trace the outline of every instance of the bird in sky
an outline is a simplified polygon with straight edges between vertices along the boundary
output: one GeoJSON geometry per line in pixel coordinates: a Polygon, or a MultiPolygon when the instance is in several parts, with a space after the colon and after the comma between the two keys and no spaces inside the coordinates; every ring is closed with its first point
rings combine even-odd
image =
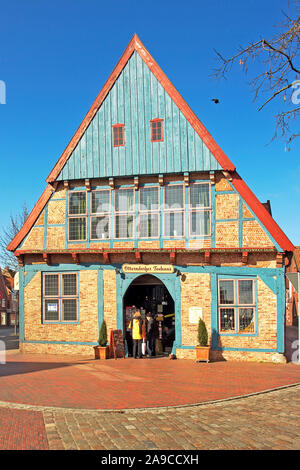
{"type": "Polygon", "coordinates": [[[219,103],[219,99],[215,98],[214,98],[210,100],[213,101],[214,101],[215,104],[218,104],[219,103]]]}

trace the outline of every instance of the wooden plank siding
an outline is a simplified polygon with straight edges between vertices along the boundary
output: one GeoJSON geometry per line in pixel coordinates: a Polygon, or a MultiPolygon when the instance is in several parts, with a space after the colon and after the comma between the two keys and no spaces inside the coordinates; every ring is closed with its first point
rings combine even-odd
{"type": "Polygon", "coordinates": [[[197,171],[220,170],[221,166],[214,157],[174,102],[135,50],[123,70],[58,176],[57,180],[63,180],[134,175],[197,171]],[[163,134],[164,138],[162,142],[151,142],[150,119],[163,118],[163,134]],[[112,138],[112,125],[118,123],[125,123],[125,146],[113,147],[112,138]]]}

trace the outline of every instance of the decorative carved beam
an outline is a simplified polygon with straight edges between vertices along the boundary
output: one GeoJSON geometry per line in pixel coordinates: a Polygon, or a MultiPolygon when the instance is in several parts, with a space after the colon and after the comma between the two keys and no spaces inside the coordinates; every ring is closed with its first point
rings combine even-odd
{"type": "Polygon", "coordinates": [[[80,258],[78,253],[71,253],[73,261],[78,265],[80,264],[80,258]]]}
{"type": "Polygon", "coordinates": [[[91,190],[90,179],[85,179],[85,184],[87,191],[90,191],[91,190]]]}
{"type": "Polygon", "coordinates": [[[215,173],[214,172],[210,172],[210,176],[209,174],[211,183],[212,184],[214,185],[215,183],[215,173]]]}
{"type": "Polygon", "coordinates": [[[136,176],[134,178],[134,186],[135,190],[138,190],[139,188],[139,178],[140,177],[136,176]]]}
{"type": "Polygon", "coordinates": [[[232,181],[232,177],[230,173],[227,171],[223,170],[222,172],[226,179],[229,179],[227,180],[232,181]]]}
{"type": "Polygon", "coordinates": [[[162,186],[164,185],[164,177],[161,173],[158,178],[159,185],[162,186]]]}
{"type": "Polygon", "coordinates": [[[190,173],[184,173],[184,180],[185,186],[189,186],[190,185],[189,174],[190,173]]]}
{"type": "Polygon", "coordinates": [[[210,265],[211,261],[211,253],[209,252],[205,252],[205,263],[206,265],[210,265]]]}
{"type": "Polygon", "coordinates": [[[103,255],[105,264],[110,264],[110,262],[109,253],[107,252],[103,252],[103,255]]]}
{"type": "Polygon", "coordinates": [[[247,265],[248,263],[248,257],[249,253],[247,252],[243,252],[242,255],[242,263],[243,265],[247,265]]]}
{"type": "Polygon", "coordinates": [[[17,258],[19,266],[22,267],[24,266],[24,256],[22,255],[18,255],[17,258]]]}
{"type": "Polygon", "coordinates": [[[56,191],[59,184],[59,182],[57,181],[55,181],[51,184],[49,182],[50,187],[51,185],[51,190],[54,192],[56,191]]]}
{"type": "Polygon", "coordinates": [[[176,253],[175,251],[171,251],[170,254],[170,262],[171,264],[175,264],[176,262],[176,253]]]}
{"type": "Polygon", "coordinates": [[[69,189],[70,185],[69,187],[69,182],[70,181],[66,180],[63,182],[64,188],[64,189],[69,190],[69,189]]]}
{"type": "Polygon", "coordinates": [[[46,265],[51,265],[51,261],[50,254],[48,253],[44,253],[42,254],[43,260],[48,264],[46,265]]]}
{"type": "Polygon", "coordinates": [[[137,261],[140,263],[142,263],[142,257],[141,252],[135,252],[135,256],[137,261]]]}
{"type": "Polygon", "coordinates": [[[277,253],[276,260],[276,267],[278,267],[278,268],[283,266],[283,257],[284,253],[283,253],[279,252],[281,253],[277,253]]]}
{"type": "Polygon", "coordinates": [[[115,189],[114,182],[114,178],[109,178],[109,185],[112,190],[115,189]]]}

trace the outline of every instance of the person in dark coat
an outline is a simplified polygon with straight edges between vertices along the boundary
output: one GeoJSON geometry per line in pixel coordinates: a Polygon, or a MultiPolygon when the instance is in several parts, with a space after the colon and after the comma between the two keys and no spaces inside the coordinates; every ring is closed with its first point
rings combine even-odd
{"type": "Polygon", "coordinates": [[[146,319],[146,340],[147,354],[150,356],[155,356],[155,344],[156,334],[155,321],[151,313],[152,312],[147,312],[146,319]]]}

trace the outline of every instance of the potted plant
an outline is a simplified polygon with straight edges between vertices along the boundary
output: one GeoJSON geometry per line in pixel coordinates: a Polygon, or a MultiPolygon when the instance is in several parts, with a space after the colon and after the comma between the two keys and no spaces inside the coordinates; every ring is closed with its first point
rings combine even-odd
{"type": "Polygon", "coordinates": [[[100,344],[96,346],[94,346],[95,355],[95,359],[107,359],[108,357],[108,352],[109,348],[107,344],[107,329],[105,321],[103,321],[100,330],[98,342],[100,344]]]}
{"type": "Polygon", "coordinates": [[[209,362],[210,348],[210,346],[208,346],[208,334],[206,326],[204,321],[200,318],[199,317],[198,328],[198,344],[196,347],[196,360],[199,361],[204,361],[209,362]]]}

